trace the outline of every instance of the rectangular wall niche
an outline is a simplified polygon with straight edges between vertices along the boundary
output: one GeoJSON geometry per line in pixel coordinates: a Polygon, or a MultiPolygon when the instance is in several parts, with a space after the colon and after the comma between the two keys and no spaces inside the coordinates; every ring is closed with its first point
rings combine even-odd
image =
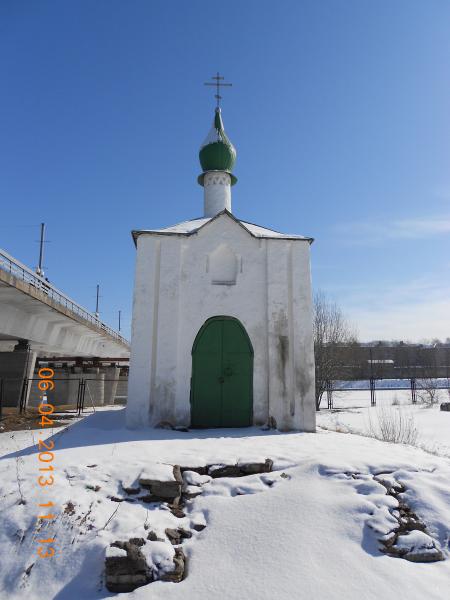
{"type": "Polygon", "coordinates": [[[222,242],[209,256],[209,271],[211,279],[211,284],[218,285],[235,285],[236,283],[238,268],[238,261],[237,257],[231,248],[226,244],[222,242]]]}

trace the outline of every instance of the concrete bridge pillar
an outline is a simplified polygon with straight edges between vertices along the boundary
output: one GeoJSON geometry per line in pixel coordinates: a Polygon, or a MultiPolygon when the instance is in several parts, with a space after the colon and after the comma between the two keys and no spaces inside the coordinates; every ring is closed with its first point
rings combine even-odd
{"type": "Polygon", "coordinates": [[[118,384],[119,380],[120,368],[115,366],[109,366],[102,369],[105,375],[104,390],[104,404],[110,405],[114,404],[114,400],[117,392],[118,384]]]}
{"type": "Polygon", "coordinates": [[[86,378],[85,407],[94,406],[103,406],[105,402],[105,374],[100,372],[99,367],[95,367],[86,369],[85,380],[86,378]]]}
{"type": "MultiPolygon", "coordinates": [[[[0,378],[3,391],[3,407],[18,407],[22,391],[24,379],[33,377],[36,356],[35,352],[31,351],[27,340],[20,340],[15,346],[13,351],[7,352],[0,352],[0,378]]],[[[28,386],[25,399],[25,406],[27,404],[30,392],[30,384],[28,386]]]]}

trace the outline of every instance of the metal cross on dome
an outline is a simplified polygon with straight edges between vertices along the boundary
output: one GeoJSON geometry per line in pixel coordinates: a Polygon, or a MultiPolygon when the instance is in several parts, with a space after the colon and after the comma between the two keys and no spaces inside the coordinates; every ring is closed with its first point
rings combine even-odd
{"type": "Polygon", "coordinates": [[[221,77],[219,72],[217,72],[216,76],[211,77],[211,79],[215,80],[215,83],[209,82],[205,82],[204,85],[209,86],[215,86],[216,88],[216,92],[215,97],[217,101],[217,107],[221,106],[220,105],[220,99],[221,101],[222,97],[220,94],[220,88],[223,87],[231,87],[233,83],[227,83],[221,82],[225,79],[222,75],[221,77]]]}

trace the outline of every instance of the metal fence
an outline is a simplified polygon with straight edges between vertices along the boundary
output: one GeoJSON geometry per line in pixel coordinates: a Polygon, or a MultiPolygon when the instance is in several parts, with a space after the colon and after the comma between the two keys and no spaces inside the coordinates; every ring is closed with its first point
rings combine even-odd
{"type": "MultiPolygon", "coordinates": [[[[368,380],[360,380],[361,386],[356,385],[352,386],[345,385],[349,381],[336,380],[332,381],[328,380],[325,388],[327,400],[327,409],[333,409],[333,403],[334,393],[343,392],[370,391],[370,406],[376,406],[376,391],[410,391],[412,404],[417,404],[418,391],[429,389],[442,390],[450,390],[450,378],[413,378],[397,381],[404,382],[404,385],[383,385],[382,382],[388,379],[376,378],[372,377],[368,380]]],[[[356,384],[359,380],[354,380],[356,384]]]]}
{"type": "Polygon", "coordinates": [[[4,251],[0,249],[0,269],[12,275],[18,279],[28,284],[37,290],[41,291],[50,299],[61,306],[64,307],[85,320],[95,325],[109,335],[119,341],[127,345],[130,343],[113,329],[99,320],[95,315],[78,304],[43,278],[38,275],[4,251]]]}
{"type": "MultiPolygon", "coordinates": [[[[95,409],[102,406],[111,406],[115,404],[126,404],[127,390],[123,388],[128,384],[128,377],[108,378],[82,377],[72,377],[70,378],[53,378],[52,380],[55,384],[55,390],[46,392],[49,403],[54,405],[57,411],[59,407],[63,410],[74,410],[80,415],[89,408],[95,409]],[[101,395],[104,399],[104,391],[99,397],[98,392],[105,383],[111,385],[113,390],[112,401],[101,401],[101,395]]],[[[28,408],[37,408],[44,392],[38,390],[37,385],[43,379],[35,378],[0,378],[0,419],[4,408],[12,408],[17,410],[20,415],[28,408]]]]}

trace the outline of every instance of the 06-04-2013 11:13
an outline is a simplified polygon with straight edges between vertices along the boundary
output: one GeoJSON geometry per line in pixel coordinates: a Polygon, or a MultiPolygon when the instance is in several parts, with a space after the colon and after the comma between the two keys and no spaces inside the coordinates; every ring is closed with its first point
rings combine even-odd
{"type": "MultiPolygon", "coordinates": [[[[37,553],[40,558],[50,558],[56,555],[56,551],[53,545],[55,541],[54,537],[42,535],[44,530],[47,530],[48,524],[56,518],[53,512],[54,502],[49,500],[47,492],[52,490],[54,482],[54,468],[53,464],[54,456],[54,448],[55,444],[53,440],[44,440],[38,437],[38,457],[39,473],[37,476],[37,482],[43,497],[48,502],[40,502],[37,507],[50,509],[48,514],[41,514],[37,515],[36,530],[37,536],[36,540],[39,545],[37,549],[37,553]]],[[[55,390],[55,382],[53,381],[54,373],[53,369],[48,367],[44,367],[38,370],[39,383],[38,384],[39,391],[44,393],[40,396],[41,401],[38,408],[40,428],[41,428],[40,435],[42,435],[45,427],[53,427],[54,421],[50,416],[54,411],[54,406],[47,401],[47,392],[55,390]]]]}

